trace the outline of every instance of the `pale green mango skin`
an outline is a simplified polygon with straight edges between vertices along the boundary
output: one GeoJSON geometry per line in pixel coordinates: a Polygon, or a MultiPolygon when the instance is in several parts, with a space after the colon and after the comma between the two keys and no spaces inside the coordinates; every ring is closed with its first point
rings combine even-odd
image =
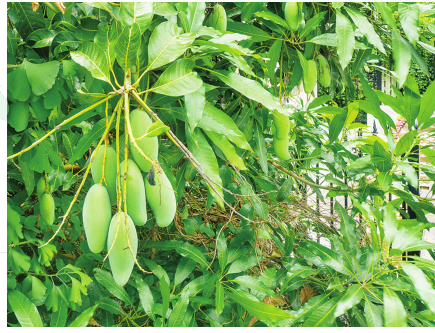
{"type": "Polygon", "coordinates": [[[113,277],[115,281],[119,286],[123,286],[128,282],[135,263],[134,259],[129,248],[127,237],[128,237],[135,257],[137,256],[137,250],[138,240],[136,230],[132,220],[127,214],[127,220],[128,234],[127,231],[125,221],[125,215],[123,211],[114,215],[110,223],[110,225],[107,240],[107,247],[109,250],[115,238],[118,224],[118,216],[120,217],[119,224],[120,222],[118,234],[116,238],[115,243],[108,257],[113,277]]]}
{"type": "Polygon", "coordinates": [[[37,186],[37,193],[38,199],[41,199],[42,195],[47,192],[45,178],[43,175],[38,181],[37,186]]]}
{"type": "Polygon", "coordinates": [[[106,187],[100,184],[94,184],[90,189],[85,197],[82,214],[83,214],[83,221],[87,242],[92,253],[100,253],[104,248],[111,219],[111,208],[110,197],[106,187]]]}
{"type": "Polygon", "coordinates": [[[308,70],[306,74],[304,71],[303,78],[303,85],[305,93],[307,94],[311,93],[314,89],[317,81],[317,69],[316,62],[313,60],[308,60],[308,70]]]}
{"type": "MultiPolygon", "coordinates": [[[[144,180],[140,170],[136,163],[132,160],[128,159],[127,166],[127,195],[126,199],[127,201],[127,213],[133,221],[135,225],[140,226],[144,225],[147,220],[146,197],[144,180]]],[[[121,180],[121,188],[122,200],[124,197],[124,175],[125,161],[123,161],[120,166],[121,180]]],[[[124,206],[122,203],[122,209],[124,206]]]]}
{"type": "Polygon", "coordinates": [[[331,84],[331,73],[329,65],[326,59],[320,53],[317,57],[318,65],[318,82],[324,87],[329,87],[331,84]]]}
{"type": "Polygon", "coordinates": [[[275,137],[273,141],[273,145],[276,156],[282,160],[287,160],[291,157],[288,151],[289,138],[288,137],[283,139],[278,139],[275,137]]]}
{"type": "Polygon", "coordinates": [[[227,27],[227,17],[226,12],[223,6],[218,4],[214,6],[214,9],[210,19],[210,21],[211,19],[210,26],[217,30],[222,31],[226,31],[227,27]]]}
{"type": "MultiPolygon", "coordinates": [[[[116,183],[117,167],[116,152],[111,146],[107,146],[106,151],[105,171],[104,172],[105,181],[103,180],[102,184],[106,187],[109,194],[111,206],[116,204],[116,183]]],[[[104,145],[99,147],[96,155],[95,155],[93,163],[91,167],[91,172],[94,183],[100,183],[102,176],[104,156],[104,145]]]]}
{"type": "Polygon", "coordinates": [[[285,19],[291,31],[297,31],[298,29],[299,23],[301,22],[300,13],[299,7],[297,2],[287,2],[285,8],[284,12],[285,16],[285,19]]]}
{"type": "Polygon", "coordinates": [[[281,140],[287,138],[290,128],[290,121],[288,116],[277,111],[273,113],[274,124],[275,126],[275,131],[274,135],[277,139],[281,140]]]}
{"type": "Polygon", "coordinates": [[[40,211],[41,217],[46,224],[50,226],[53,224],[55,216],[55,207],[54,200],[51,194],[46,193],[45,192],[40,199],[40,211]]]}
{"type": "MultiPolygon", "coordinates": [[[[139,110],[134,110],[130,115],[130,120],[133,136],[136,140],[145,134],[147,129],[152,123],[151,119],[145,111],[139,110]]],[[[136,142],[139,147],[147,157],[148,157],[152,160],[156,160],[158,157],[158,140],[157,136],[155,137],[146,137],[136,142]]],[[[149,172],[151,168],[152,164],[148,161],[141,155],[136,147],[130,143],[130,149],[134,160],[142,171],[149,172]]]]}
{"type": "Polygon", "coordinates": [[[169,225],[173,220],[175,215],[176,209],[176,200],[175,193],[169,180],[165,174],[162,169],[161,173],[155,172],[154,178],[156,185],[153,186],[149,184],[148,180],[145,181],[146,195],[148,203],[152,210],[155,216],[157,225],[160,227],[165,227],[169,225]]]}

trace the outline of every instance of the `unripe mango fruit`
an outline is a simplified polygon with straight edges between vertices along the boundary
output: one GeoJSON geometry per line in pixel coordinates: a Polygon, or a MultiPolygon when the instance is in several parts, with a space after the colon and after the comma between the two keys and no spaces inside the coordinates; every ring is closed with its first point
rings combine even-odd
{"type": "Polygon", "coordinates": [[[100,253],[104,248],[111,219],[111,210],[110,197],[106,187],[97,183],[92,186],[85,197],[82,214],[83,214],[83,221],[87,242],[90,249],[93,253],[100,253]]]}
{"type": "Polygon", "coordinates": [[[291,156],[290,155],[288,151],[289,138],[288,137],[283,139],[278,139],[275,137],[274,136],[273,144],[274,150],[277,157],[284,161],[290,159],[291,156]]]}
{"type": "Polygon", "coordinates": [[[45,177],[46,176],[42,176],[38,181],[37,186],[37,195],[39,200],[41,199],[43,194],[47,192],[45,177]]]}
{"type": "MultiPolygon", "coordinates": [[[[131,218],[136,225],[141,226],[145,224],[147,220],[146,198],[144,180],[140,170],[136,163],[132,160],[128,159],[127,162],[127,173],[126,178],[127,194],[126,198],[127,204],[127,213],[131,218]]],[[[120,166],[121,180],[121,187],[122,201],[124,197],[124,183],[125,161],[123,161],[120,166]]],[[[121,206],[124,208],[124,205],[121,206]]]]}
{"type": "Polygon", "coordinates": [[[223,6],[218,4],[216,4],[213,9],[213,11],[210,18],[210,26],[217,30],[222,31],[226,31],[227,27],[227,17],[226,12],[223,6]]]}
{"type": "Polygon", "coordinates": [[[308,66],[307,71],[304,71],[303,76],[303,85],[305,93],[308,94],[312,92],[313,91],[317,81],[317,73],[316,62],[313,60],[308,60],[308,66]]]}
{"type": "Polygon", "coordinates": [[[329,87],[331,84],[331,73],[329,65],[325,57],[320,54],[319,53],[317,57],[318,69],[318,82],[324,87],[329,87]]]}
{"type": "MultiPolygon", "coordinates": [[[[116,152],[111,146],[107,146],[106,151],[106,159],[105,164],[104,175],[105,181],[103,180],[102,184],[106,187],[109,194],[111,206],[116,204],[116,183],[117,169],[116,152]]],[[[104,153],[105,147],[101,145],[94,157],[94,160],[91,169],[92,177],[95,184],[100,183],[103,176],[103,169],[104,153]]]]}
{"type": "Polygon", "coordinates": [[[300,10],[297,2],[287,2],[284,10],[285,18],[290,30],[293,31],[297,31],[298,29],[299,24],[301,21],[301,12],[300,10]]]}
{"type": "Polygon", "coordinates": [[[109,255],[109,262],[115,282],[120,286],[124,286],[129,280],[135,262],[130,250],[127,237],[129,238],[132,250],[136,258],[137,254],[137,248],[138,242],[136,230],[133,222],[127,214],[127,226],[125,222],[125,213],[121,212],[114,215],[110,223],[110,225],[107,240],[107,246],[109,250],[114,240],[116,241],[109,255]],[[118,219],[119,221],[119,230],[115,240],[115,237],[118,226],[118,219]]]}
{"type": "Polygon", "coordinates": [[[274,137],[275,137],[280,140],[287,138],[288,138],[288,134],[290,129],[290,121],[288,116],[282,113],[275,111],[273,114],[274,123],[275,129],[274,137]]]}
{"type": "Polygon", "coordinates": [[[45,223],[46,224],[50,226],[53,224],[55,216],[55,207],[54,200],[51,194],[46,193],[45,192],[40,199],[40,211],[41,217],[45,223]]]}
{"type": "Polygon", "coordinates": [[[157,225],[160,227],[165,227],[169,225],[173,220],[175,215],[176,209],[176,202],[175,193],[169,180],[162,169],[161,172],[155,172],[154,176],[154,180],[156,184],[152,186],[147,179],[145,183],[146,193],[146,197],[149,204],[155,216],[157,225]]]}
{"type": "MultiPolygon", "coordinates": [[[[152,123],[151,119],[145,111],[139,110],[134,110],[130,115],[130,121],[133,135],[136,140],[141,137],[145,134],[147,129],[152,123]]],[[[135,142],[143,152],[146,156],[153,160],[157,159],[158,155],[158,137],[145,137],[135,142]]],[[[130,144],[131,152],[134,160],[142,171],[149,172],[151,168],[152,164],[143,157],[139,152],[137,148],[130,144]]]]}

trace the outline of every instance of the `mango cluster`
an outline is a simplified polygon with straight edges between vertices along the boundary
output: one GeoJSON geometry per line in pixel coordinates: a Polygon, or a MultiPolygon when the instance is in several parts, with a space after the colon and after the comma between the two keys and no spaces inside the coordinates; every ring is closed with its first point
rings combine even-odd
{"type": "MultiPolygon", "coordinates": [[[[109,254],[109,262],[115,282],[121,286],[125,285],[128,281],[134,266],[134,258],[136,257],[138,240],[136,226],[143,226],[147,221],[147,200],[153,212],[159,227],[166,227],[172,222],[176,211],[176,203],[175,194],[167,177],[163,171],[155,172],[152,164],[143,157],[134,145],[130,146],[131,155],[133,159],[128,159],[119,165],[121,180],[119,185],[121,209],[124,209],[126,203],[127,212],[117,212],[112,218],[112,208],[117,202],[117,160],[116,151],[109,145],[101,146],[97,152],[92,154],[91,172],[94,184],[89,190],[85,198],[83,208],[83,221],[87,242],[90,250],[94,253],[98,253],[105,249],[108,251],[112,247],[109,254]],[[143,177],[142,172],[151,173],[153,177],[143,177]]],[[[155,161],[158,157],[158,137],[142,137],[152,122],[148,115],[143,110],[135,110],[130,114],[133,136],[141,139],[136,142],[145,155],[155,161]]]]}

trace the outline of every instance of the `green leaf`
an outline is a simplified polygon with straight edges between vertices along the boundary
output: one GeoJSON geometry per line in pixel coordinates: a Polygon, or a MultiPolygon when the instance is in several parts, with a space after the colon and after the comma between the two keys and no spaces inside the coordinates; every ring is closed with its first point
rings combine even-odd
{"type": "Polygon", "coordinates": [[[59,70],[59,61],[53,61],[47,62],[40,64],[35,64],[31,63],[24,59],[22,65],[26,69],[27,78],[33,93],[38,96],[45,93],[52,88],[55,83],[59,70]]]}
{"type": "Polygon", "coordinates": [[[409,45],[403,37],[394,29],[392,32],[392,43],[393,55],[395,66],[395,73],[397,74],[398,88],[401,88],[405,81],[408,75],[409,70],[411,63],[411,53],[409,45]]]}
{"type": "Polygon", "coordinates": [[[186,17],[187,19],[187,23],[185,26],[185,32],[189,32],[198,31],[200,27],[201,27],[205,17],[205,12],[206,6],[205,2],[189,2],[187,6],[187,13],[186,17]]]}
{"type": "Polygon", "coordinates": [[[164,278],[161,278],[159,281],[160,289],[159,287],[162,298],[162,323],[164,324],[166,317],[167,311],[169,307],[170,295],[169,285],[164,278]]]}
{"type": "Polygon", "coordinates": [[[8,293],[8,300],[10,305],[18,320],[22,327],[43,327],[43,323],[39,314],[37,308],[24,294],[17,290],[13,290],[8,293]]]}
{"type": "Polygon", "coordinates": [[[133,23],[133,26],[125,26],[116,44],[115,49],[116,58],[120,66],[126,75],[128,69],[129,69],[136,65],[137,58],[137,54],[140,48],[141,42],[141,31],[137,23],[133,23]]]}
{"type": "Polygon", "coordinates": [[[398,11],[402,27],[406,35],[411,43],[415,45],[419,38],[419,20],[420,12],[419,7],[417,3],[398,3],[398,11]]]}
{"type": "Polygon", "coordinates": [[[48,310],[52,309],[53,313],[54,312],[60,311],[62,306],[65,305],[62,303],[69,304],[69,302],[65,296],[61,288],[53,284],[52,289],[48,292],[48,296],[46,300],[45,299],[45,304],[48,310]]]}
{"type": "Polygon", "coordinates": [[[259,159],[258,161],[264,173],[267,175],[268,171],[267,153],[266,149],[266,145],[262,129],[258,121],[254,121],[254,137],[256,144],[256,149],[257,155],[259,159]]]}
{"type": "Polygon", "coordinates": [[[107,22],[101,22],[98,26],[98,31],[94,38],[94,42],[103,49],[105,53],[107,58],[108,66],[113,66],[115,59],[115,50],[119,37],[117,30],[116,22],[114,22],[109,26],[107,22]]]}
{"type": "Polygon", "coordinates": [[[244,163],[242,158],[237,154],[234,146],[230,143],[226,137],[221,134],[205,130],[204,132],[211,140],[223,153],[230,163],[235,166],[240,170],[245,170],[247,169],[244,163]]]}
{"type": "Polygon", "coordinates": [[[327,302],[331,293],[327,294],[323,294],[316,296],[312,298],[300,308],[297,312],[295,322],[298,321],[302,321],[306,318],[310,316],[319,307],[327,302]]]}
{"type": "Polygon", "coordinates": [[[163,16],[177,15],[178,12],[175,9],[172,3],[166,2],[158,2],[160,3],[156,3],[155,6],[154,11],[155,9],[155,14],[163,16]]]}
{"type": "Polygon", "coordinates": [[[373,49],[369,48],[367,49],[359,50],[357,54],[356,59],[352,66],[352,75],[353,77],[357,75],[363,70],[364,66],[369,59],[372,53],[373,49]]]}
{"type": "Polygon", "coordinates": [[[23,102],[28,100],[30,96],[31,92],[30,86],[27,77],[25,66],[21,65],[19,67],[7,74],[7,87],[13,98],[23,102]]]}
{"type": "Polygon", "coordinates": [[[323,11],[315,15],[304,25],[302,29],[298,35],[298,38],[302,38],[307,36],[311,33],[309,32],[316,30],[319,26],[324,17],[327,12],[328,11],[323,11]]]}
{"type": "Polygon", "coordinates": [[[379,186],[382,191],[387,192],[389,188],[392,183],[392,176],[387,172],[381,172],[377,175],[377,179],[379,186]]]}
{"type": "Polygon", "coordinates": [[[354,32],[352,26],[350,22],[344,15],[337,11],[336,14],[336,23],[337,45],[337,52],[339,56],[340,62],[344,70],[346,68],[352,58],[352,56],[355,46],[355,41],[354,32]]]}
{"type": "Polygon", "coordinates": [[[170,281],[168,275],[164,269],[153,261],[146,258],[143,259],[143,260],[153,273],[154,274],[160,279],[164,278],[168,285],[170,284],[170,281]]]}
{"type": "Polygon", "coordinates": [[[289,29],[289,27],[287,23],[284,19],[273,13],[269,11],[261,11],[259,12],[255,12],[254,15],[263,18],[276,24],[280,26],[285,28],[285,30],[277,26],[278,29],[282,31],[283,34],[286,32],[284,31],[289,29]]]}
{"type": "Polygon", "coordinates": [[[18,38],[14,35],[11,29],[8,24],[7,29],[7,52],[15,56],[16,54],[17,46],[17,42],[18,38]]]}
{"type": "Polygon", "coordinates": [[[121,300],[125,302],[126,306],[130,305],[132,304],[130,298],[130,297],[123,287],[117,285],[113,277],[110,273],[99,268],[95,268],[94,271],[94,275],[97,281],[106,288],[107,288],[108,291],[121,300]]]}
{"type": "Polygon", "coordinates": [[[205,86],[201,84],[200,88],[193,92],[185,95],[185,107],[187,112],[187,116],[189,123],[192,132],[198,124],[202,117],[206,102],[205,97],[205,86]]]}
{"type": "Polygon", "coordinates": [[[330,144],[332,144],[338,137],[342,130],[346,120],[347,116],[347,112],[343,110],[343,112],[342,113],[335,116],[334,117],[330,123],[328,136],[330,144]]]}
{"type": "Polygon", "coordinates": [[[212,73],[217,75],[219,79],[229,86],[250,99],[252,99],[260,103],[270,110],[277,110],[285,114],[286,113],[283,108],[275,98],[256,81],[251,80],[235,73],[227,71],[221,70],[212,71],[212,73]]]}
{"type": "MultiPolygon", "coordinates": [[[[219,169],[216,157],[212,149],[204,136],[201,131],[197,128],[190,135],[189,131],[186,131],[187,143],[189,149],[195,158],[200,164],[204,172],[216,183],[222,186],[222,181],[219,173],[219,169]]],[[[214,184],[213,185],[214,187],[219,194],[219,195],[212,190],[208,184],[209,189],[214,198],[218,204],[223,210],[225,206],[222,199],[223,197],[223,192],[222,188],[214,184]]]]}
{"type": "Polygon", "coordinates": [[[169,131],[171,129],[170,128],[160,121],[155,121],[157,122],[153,122],[147,129],[145,135],[145,137],[154,137],[160,135],[169,131]]]}
{"type": "Polygon", "coordinates": [[[251,300],[233,290],[235,292],[227,293],[227,296],[240,305],[253,316],[257,317],[260,321],[268,321],[275,322],[292,318],[292,316],[283,310],[268,304],[263,303],[251,300]]]}
{"type": "Polygon", "coordinates": [[[144,310],[149,317],[154,321],[155,321],[154,308],[154,299],[151,291],[147,283],[140,278],[136,278],[136,285],[139,295],[140,301],[144,310]]]}
{"type": "Polygon", "coordinates": [[[183,257],[179,262],[176,269],[174,279],[174,286],[180,285],[192,272],[196,266],[196,262],[193,260],[186,257],[183,257]]]}
{"type": "Polygon", "coordinates": [[[45,24],[44,15],[42,8],[39,8],[35,11],[33,11],[32,4],[29,2],[12,2],[9,9],[7,13],[8,17],[10,18],[14,26],[17,30],[21,38],[26,41],[28,36],[33,32],[37,30],[46,28],[45,24]]]}
{"type": "Polygon", "coordinates": [[[418,179],[417,174],[415,169],[411,164],[402,162],[396,162],[396,163],[402,172],[403,172],[405,180],[412,186],[416,188],[418,187],[418,179]]]}
{"type": "Polygon", "coordinates": [[[268,296],[273,298],[277,295],[270,289],[261,281],[257,278],[250,276],[240,276],[229,282],[235,282],[240,285],[253,290],[257,292],[265,294],[268,296]]]}
{"type": "Polygon", "coordinates": [[[222,231],[216,241],[216,248],[220,267],[222,272],[223,272],[227,264],[228,260],[228,253],[226,240],[225,236],[223,232],[222,231]]]}
{"type": "Polygon", "coordinates": [[[195,62],[186,58],[175,60],[163,73],[162,73],[158,80],[151,89],[147,90],[157,93],[169,96],[182,96],[196,91],[202,86],[203,82],[201,78],[194,72],[192,70],[195,65],[195,62]]]}
{"type": "Polygon", "coordinates": [[[355,284],[348,288],[345,294],[340,300],[338,303],[334,313],[334,317],[338,317],[344,314],[350,309],[359,303],[364,295],[363,288],[360,284],[355,284]]]}
{"type": "Polygon", "coordinates": [[[226,114],[226,113],[207,103],[206,103],[203,115],[198,125],[200,127],[206,130],[213,131],[225,135],[227,139],[236,144],[239,148],[246,149],[252,151],[252,149],[247,141],[245,136],[243,133],[235,123],[233,119],[226,114]],[[225,129],[222,132],[221,129],[225,129]],[[219,130],[217,127],[218,124],[219,130]]]}
{"type": "Polygon", "coordinates": [[[181,327],[183,322],[184,317],[186,313],[187,307],[189,303],[189,296],[188,292],[181,295],[181,296],[174,307],[169,318],[167,327],[181,327]]]}
{"type": "Polygon", "coordinates": [[[381,309],[377,306],[376,306],[368,300],[366,299],[365,301],[364,312],[367,324],[370,327],[383,327],[382,313],[381,309]]]}
{"type": "Polygon", "coordinates": [[[216,283],[216,291],[215,302],[216,312],[218,315],[222,313],[224,306],[224,302],[225,296],[224,289],[222,285],[220,280],[217,280],[216,283]]]}
{"type": "Polygon", "coordinates": [[[91,17],[85,17],[83,18],[82,18],[79,25],[75,31],[75,35],[78,40],[86,41],[90,41],[93,40],[96,35],[98,31],[98,28],[99,20],[95,19],[91,17]]]}
{"type": "Polygon", "coordinates": [[[324,304],[318,308],[307,318],[302,326],[305,327],[329,327],[334,323],[335,319],[334,313],[338,304],[340,297],[334,297],[324,304]]]}
{"type": "Polygon", "coordinates": [[[320,258],[324,265],[328,266],[337,271],[348,276],[354,276],[353,271],[347,262],[344,261],[342,256],[338,255],[337,253],[332,250],[313,241],[307,241],[301,242],[300,247],[308,251],[319,258],[320,258]]]}
{"type": "Polygon", "coordinates": [[[344,237],[343,242],[349,251],[352,252],[359,248],[359,244],[357,236],[356,227],[356,222],[348,215],[346,211],[340,203],[336,201],[334,208],[338,213],[340,217],[341,223],[340,232],[344,237]]]}
{"type": "Polygon", "coordinates": [[[49,30],[41,29],[42,30],[37,30],[32,33],[28,36],[27,41],[35,41],[34,45],[32,45],[32,48],[39,48],[46,47],[51,45],[54,38],[57,34],[58,32],[53,30],[49,30]]]}
{"type": "Polygon", "coordinates": [[[408,76],[405,82],[404,89],[404,103],[405,117],[408,123],[409,129],[415,125],[415,120],[419,114],[420,106],[420,94],[418,85],[413,76],[409,75],[408,76]]]}
{"type": "Polygon", "coordinates": [[[381,102],[389,106],[396,112],[400,115],[404,117],[405,117],[405,112],[403,108],[403,100],[399,100],[399,99],[383,92],[379,90],[375,90],[375,92],[381,102]]]}
{"type": "Polygon", "coordinates": [[[91,42],[84,42],[77,51],[71,52],[71,57],[75,62],[89,70],[91,74],[94,78],[99,79],[105,81],[109,83],[111,82],[110,78],[109,65],[107,58],[104,51],[100,46],[95,43],[91,42]]]}
{"type": "MultiPolygon", "coordinates": [[[[182,30],[174,23],[168,21],[160,24],[155,28],[149,40],[148,51],[148,61],[149,65],[148,70],[154,69],[160,67],[173,61],[183,54],[192,43],[194,41],[196,34],[195,32],[181,34],[182,30]]],[[[157,7],[156,9],[155,8],[157,14],[157,7]]]]}
{"type": "Polygon", "coordinates": [[[50,324],[50,327],[65,327],[68,315],[68,308],[66,303],[61,301],[58,308],[58,311],[52,313],[50,324]]]}
{"type": "Polygon", "coordinates": [[[403,305],[400,299],[394,291],[384,286],[383,292],[384,312],[384,323],[385,327],[407,327],[407,314],[403,305]]]}
{"type": "Polygon", "coordinates": [[[376,33],[372,25],[363,14],[359,11],[353,8],[347,7],[343,7],[347,12],[360,31],[362,33],[366,36],[368,41],[372,44],[380,51],[385,54],[386,54],[384,47],[380,38],[376,33]]]}
{"type": "Polygon", "coordinates": [[[417,117],[418,123],[419,126],[427,122],[435,112],[435,98],[433,98],[435,95],[435,81],[429,85],[429,86],[426,91],[423,95],[420,102],[420,108],[419,113],[417,117]]]}
{"type": "Polygon", "coordinates": [[[394,30],[395,30],[397,26],[396,23],[393,13],[392,9],[389,7],[388,3],[384,2],[374,2],[375,7],[376,7],[381,14],[384,21],[394,30]]]}
{"type": "Polygon", "coordinates": [[[247,258],[245,257],[238,259],[231,264],[228,269],[227,274],[231,274],[240,273],[245,271],[257,265],[258,264],[258,260],[256,256],[254,255],[247,258]]]}
{"type": "Polygon", "coordinates": [[[259,42],[266,41],[272,39],[273,39],[267,32],[259,28],[252,25],[246,24],[239,22],[234,22],[228,21],[227,26],[227,31],[235,33],[239,33],[245,35],[251,36],[251,40],[254,42],[259,42]]]}
{"type": "MultiPolygon", "coordinates": [[[[117,301],[108,297],[106,297],[98,301],[98,306],[103,309],[110,312],[110,313],[122,315],[123,313],[122,308],[121,310],[120,306],[117,301]]],[[[139,295],[141,298],[141,294],[139,289],[138,287],[139,295]]]]}
{"type": "Polygon", "coordinates": [[[333,47],[337,47],[337,35],[334,33],[326,33],[314,37],[307,42],[309,42],[321,45],[329,46],[333,47]]]}
{"type": "Polygon", "coordinates": [[[15,131],[20,132],[24,131],[27,127],[28,126],[29,112],[29,104],[25,102],[14,102],[16,103],[12,103],[9,107],[9,113],[7,118],[8,122],[9,125],[15,129],[15,131]]]}
{"type": "Polygon", "coordinates": [[[160,249],[164,251],[168,251],[174,249],[181,255],[185,257],[189,258],[195,261],[205,268],[209,265],[205,257],[198,248],[187,242],[180,241],[174,240],[169,240],[161,242],[149,242],[143,247],[148,248],[156,248],[160,249]]]}
{"type": "Polygon", "coordinates": [[[385,238],[388,242],[390,244],[393,242],[395,235],[397,231],[398,225],[397,219],[395,211],[393,204],[391,202],[387,203],[386,208],[384,215],[384,221],[383,225],[385,234],[385,238]]]}
{"type": "Polygon", "coordinates": [[[91,307],[82,312],[69,326],[70,327],[86,327],[89,321],[93,316],[94,312],[98,306],[98,304],[91,307]]]}
{"type": "Polygon", "coordinates": [[[400,264],[402,268],[411,280],[416,290],[421,298],[432,312],[435,313],[435,289],[430,281],[420,268],[418,268],[415,264],[406,262],[401,262],[400,264]]]}
{"type": "Polygon", "coordinates": [[[137,24],[140,30],[140,34],[143,34],[149,27],[152,21],[154,12],[154,3],[150,2],[122,2],[120,6],[119,14],[119,18],[121,22],[124,26],[131,26],[135,23],[137,24]]]}

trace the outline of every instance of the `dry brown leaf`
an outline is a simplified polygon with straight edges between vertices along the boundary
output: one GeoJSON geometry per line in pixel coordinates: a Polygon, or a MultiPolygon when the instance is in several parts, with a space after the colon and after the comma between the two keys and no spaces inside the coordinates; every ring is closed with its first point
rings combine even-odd
{"type": "Polygon", "coordinates": [[[65,14],[66,7],[64,6],[63,2],[54,2],[55,4],[62,13],[63,14],[65,14]]]}
{"type": "Polygon", "coordinates": [[[93,317],[89,320],[88,324],[92,326],[95,326],[100,327],[102,326],[98,324],[93,317]]]}
{"type": "MultiPolygon", "coordinates": [[[[268,304],[274,306],[285,305],[286,303],[284,299],[281,296],[277,298],[272,298],[268,296],[267,296],[263,299],[262,303],[268,304]]],[[[257,317],[253,317],[250,321],[248,325],[248,327],[250,327],[254,325],[258,320],[258,318],[257,317]]]]}
{"type": "Polygon", "coordinates": [[[319,294],[315,292],[314,289],[308,286],[305,286],[301,291],[300,296],[301,294],[301,305],[303,305],[307,302],[312,298],[317,295],[319,294]]]}
{"type": "Polygon", "coordinates": [[[31,2],[33,11],[35,12],[39,7],[39,3],[37,2],[31,2]]]}

